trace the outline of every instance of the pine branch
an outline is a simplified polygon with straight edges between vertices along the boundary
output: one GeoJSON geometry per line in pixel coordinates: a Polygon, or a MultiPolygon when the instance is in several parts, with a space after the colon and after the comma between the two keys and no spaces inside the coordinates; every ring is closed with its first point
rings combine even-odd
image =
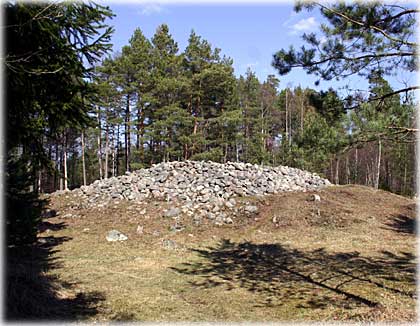
{"type": "Polygon", "coordinates": [[[408,9],[410,10],[405,10],[393,16],[385,18],[379,21],[390,21],[400,17],[404,15],[410,14],[415,13],[413,14],[420,13],[420,10],[414,9],[408,9]]]}
{"type": "MultiPolygon", "coordinates": [[[[362,55],[358,57],[347,57],[342,55],[338,56],[332,56],[315,62],[311,62],[310,66],[314,66],[318,65],[334,60],[356,61],[369,58],[382,58],[394,56],[398,57],[409,56],[413,56],[417,54],[414,52],[391,52],[393,53],[371,54],[362,55]]],[[[292,65],[291,66],[292,68],[308,66],[301,63],[298,64],[292,65]]]]}
{"type": "MultiPolygon", "coordinates": [[[[399,90],[388,93],[385,94],[377,97],[367,99],[366,101],[363,101],[363,103],[368,103],[376,101],[381,101],[381,102],[385,99],[399,94],[402,93],[406,93],[413,90],[420,89],[420,86],[412,86],[407,88],[399,89],[399,90]]],[[[348,109],[346,110],[352,110],[358,108],[359,108],[362,103],[361,103],[351,107],[346,108],[348,109]]]]}
{"type": "Polygon", "coordinates": [[[330,11],[335,14],[343,18],[348,21],[353,23],[359,26],[367,28],[372,29],[380,33],[385,37],[391,41],[406,45],[413,46],[417,47],[419,45],[415,42],[410,42],[395,38],[390,35],[382,29],[376,26],[364,23],[356,20],[346,15],[326,6],[320,3],[315,2],[317,5],[326,10],[330,11]]]}

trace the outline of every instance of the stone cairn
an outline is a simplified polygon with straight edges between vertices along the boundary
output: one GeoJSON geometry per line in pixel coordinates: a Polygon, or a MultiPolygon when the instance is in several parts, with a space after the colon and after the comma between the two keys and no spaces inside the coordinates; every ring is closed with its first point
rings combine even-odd
{"type": "Polygon", "coordinates": [[[240,205],[234,197],[254,196],[258,197],[281,192],[315,190],[331,184],[329,181],[313,173],[285,166],[272,167],[255,165],[247,163],[230,162],[223,164],[207,161],[187,161],[179,162],[178,161],[154,164],[151,168],[128,172],[124,175],[101,180],[97,180],[90,185],[71,190],[86,208],[96,206],[100,203],[121,199],[140,202],[149,199],[153,199],[170,202],[172,207],[164,212],[164,216],[171,217],[175,219],[182,215],[192,216],[196,221],[205,218],[212,220],[217,224],[233,223],[232,217],[243,215],[251,216],[258,213],[258,207],[253,205],[240,205]]]}

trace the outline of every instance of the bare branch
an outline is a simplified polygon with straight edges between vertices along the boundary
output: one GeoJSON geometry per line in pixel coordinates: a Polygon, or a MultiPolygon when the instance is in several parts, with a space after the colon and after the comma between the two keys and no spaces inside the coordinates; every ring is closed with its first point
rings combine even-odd
{"type": "Polygon", "coordinates": [[[391,126],[387,128],[390,129],[394,129],[398,130],[398,133],[402,133],[406,132],[415,133],[419,131],[420,130],[416,128],[400,127],[391,126]]]}

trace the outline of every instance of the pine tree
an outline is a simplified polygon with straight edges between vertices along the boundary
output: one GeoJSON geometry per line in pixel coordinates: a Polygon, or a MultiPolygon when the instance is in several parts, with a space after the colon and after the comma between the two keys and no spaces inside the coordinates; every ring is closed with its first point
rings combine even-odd
{"type": "Polygon", "coordinates": [[[110,36],[113,30],[102,22],[107,18],[112,17],[111,11],[106,7],[90,3],[79,3],[29,4],[18,2],[5,4],[6,59],[5,63],[7,106],[7,165],[6,180],[7,184],[8,240],[13,243],[34,241],[37,218],[36,209],[29,209],[36,199],[38,169],[50,166],[49,157],[44,148],[45,141],[57,139],[67,127],[82,128],[88,124],[90,119],[87,113],[90,108],[81,102],[81,97],[92,92],[86,81],[91,75],[91,71],[84,63],[92,64],[110,48],[110,36]],[[36,19],[41,13],[44,19],[36,19]],[[35,193],[31,192],[30,184],[35,193]]]}
{"type": "MultiPolygon", "coordinates": [[[[342,79],[356,74],[366,78],[379,68],[385,76],[401,71],[415,72],[418,61],[416,49],[418,44],[415,40],[416,13],[420,12],[416,8],[405,5],[396,5],[378,2],[361,3],[351,3],[339,2],[335,4],[324,4],[311,1],[307,2],[299,1],[294,9],[299,12],[303,8],[308,10],[319,9],[326,22],[321,25],[321,32],[328,41],[321,43],[321,37],[314,33],[304,34],[303,39],[308,43],[297,52],[292,45],[288,50],[282,49],[273,56],[273,65],[281,75],[287,74],[291,69],[301,67],[309,74],[313,74],[323,80],[342,79]]],[[[419,85],[410,85],[402,89],[395,90],[391,93],[385,93],[379,98],[370,97],[371,101],[379,101],[384,98],[391,97],[395,94],[403,93],[417,89],[419,85]]]]}
{"type": "Polygon", "coordinates": [[[153,87],[151,76],[152,61],[151,57],[152,51],[152,47],[151,43],[143,34],[141,30],[137,28],[130,40],[130,60],[135,70],[134,80],[133,83],[137,94],[136,98],[134,118],[132,122],[136,129],[135,135],[136,140],[133,160],[132,165],[134,169],[139,168],[144,166],[144,159],[145,127],[147,112],[150,106],[151,91],[153,87]]]}
{"type": "Polygon", "coordinates": [[[157,28],[156,32],[152,39],[152,78],[154,87],[151,93],[151,106],[149,135],[152,140],[151,154],[159,160],[171,160],[171,156],[175,157],[179,155],[177,151],[176,144],[172,137],[176,135],[174,132],[173,119],[175,115],[182,119],[184,115],[181,113],[180,100],[186,86],[183,81],[181,73],[181,58],[177,55],[178,51],[178,46],[170,34],[168,26],[164,24],[157,28]]]}

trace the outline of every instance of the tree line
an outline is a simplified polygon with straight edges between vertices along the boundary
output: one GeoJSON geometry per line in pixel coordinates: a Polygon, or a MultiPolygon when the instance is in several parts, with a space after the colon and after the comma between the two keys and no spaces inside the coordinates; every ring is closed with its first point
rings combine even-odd
{"type": "MultiPolygon", "coordinates": [[[[221,55],[221,49],[214,47],[192,30],[185,49],[181,53],[166,24],[159,26],[151,39],[147,39],[139,28],[135,30],[127,45],[119,53],[105,59],[95,67],[91,82],[98,95],[90,104],[94,125],[80,133],[68,127],[58,141],[47,145],[56,164],[55,179],[44,172],[40,190],[47,191],[76,187],[101,179],[119,175],[160,162],[178,160],[210,160],[218,162],[234,161],[270,165],[288,165],[320,173],[335,183],[359,183],[408,195],[414,192],[414,147],[413,138],[389,128],[411,128],[414,123],[414,101],[402,102],[398,93],[381,103],[381,109],[368,101],[356,109],[347,109],[360,99],[341,99],[336,90],[317,91],[311,88],[289,87],[279,90],[281,81],[272,74],[261,82],[249,68],[243,77],[235,78],[232,59],[221,55]]],[[[380,96],[393,90],[380,72],[373,71],[369,77],[370,97],[380,96]]]]}

